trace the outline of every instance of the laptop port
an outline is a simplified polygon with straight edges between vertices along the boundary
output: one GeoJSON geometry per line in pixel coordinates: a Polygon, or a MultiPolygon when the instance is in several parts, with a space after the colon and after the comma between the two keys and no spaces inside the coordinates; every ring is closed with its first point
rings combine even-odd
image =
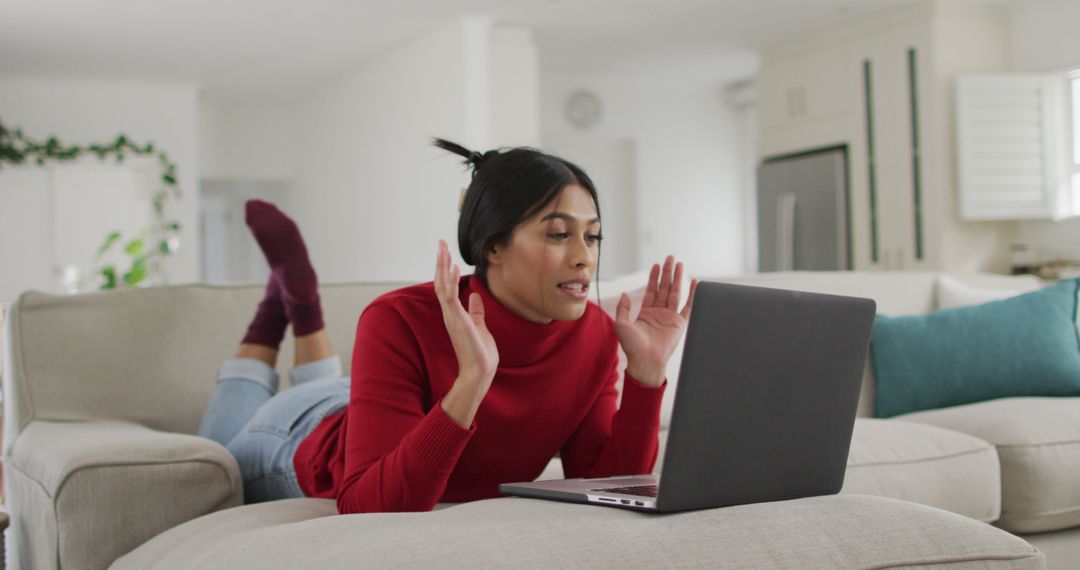
{"type": "Polygon", "coordinates": [[[640,501],[635,501],[635,505],[638,506],[644,506],[644,503],[640,501]]]}
{"type": "Polygon", "coordinates": [[[620,501],[622,502],[620,503],[628,505],[632,503],[630,502],[632,501],[624,499],[620,501]]]}
{"type": "Polygon", "coordinates": [[[600,502],[601,501],[612,502],[618,502],[614,499],[602,497],[599,497],[600,502]]]}

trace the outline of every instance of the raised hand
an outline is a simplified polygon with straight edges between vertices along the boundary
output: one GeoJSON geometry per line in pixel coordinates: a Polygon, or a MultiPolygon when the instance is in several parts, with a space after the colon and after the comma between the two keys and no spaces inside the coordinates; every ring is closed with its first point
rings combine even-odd
{"type": "Polygon", "coordinates": [[[445,325],[450,337],[459,365],[459,377],[482,383],[490,383],[496,372],[499,360],[498,352],[494,339],[485,324],[485,314],[483,304],[479,294],[473,292],[469,298],[467,311],[459,300],[460,267],[451,263],[451,257],[446,242],[440,239],[434,281],[434,289],[439,300],[445,325]]]}
{"type": "Polygon", "coordinates": [[[697,281],[692,279],[687,303],[679,310],[680,299],[684,268],[682,262],[676,263],[673,256],[668,256],[662,267],[655,263],[650,272],[641,309],[635,321],[630,320],[630,296],[624,292],[620,298],[616,311],[616,334],[619,342],[627,356],[627,373],[646,386],[658,387],[664,382],[667,363],[681,338],[688,321],[697,281]]]}

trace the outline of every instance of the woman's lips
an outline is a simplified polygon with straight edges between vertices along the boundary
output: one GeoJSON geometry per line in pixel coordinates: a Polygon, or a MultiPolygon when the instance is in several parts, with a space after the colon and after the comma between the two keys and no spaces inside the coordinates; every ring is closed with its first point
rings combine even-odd
{"type": "Polygon", "coordinates": [[[576,300],[582,300],[587,299],[589,287],[587,283],[583,283],[576,281],[561,283],[558,287],[561,292],[570,297],[576,300]]]}

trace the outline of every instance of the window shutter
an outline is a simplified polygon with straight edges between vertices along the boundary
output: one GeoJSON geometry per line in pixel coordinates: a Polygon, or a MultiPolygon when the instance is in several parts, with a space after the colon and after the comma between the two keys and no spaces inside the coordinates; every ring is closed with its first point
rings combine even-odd
{"type": "Polygon", "coordinates": [[[1069,194],[1059,187],[1064,181],[1061,165],[1063,122],[1062,105],[1063,85],[1061,75],[1027,74],[961,76],[957,83],[957,114],[958,168],[961,218],[968,220],[1036,219],[1059,218],[1069,213],[1071,205],[1064,202],[1069,194]]]}

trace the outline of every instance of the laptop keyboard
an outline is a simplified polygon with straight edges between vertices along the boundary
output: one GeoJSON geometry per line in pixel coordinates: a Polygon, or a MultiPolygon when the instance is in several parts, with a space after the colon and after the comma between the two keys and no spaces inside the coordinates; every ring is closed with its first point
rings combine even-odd
{"type": "Polygon", "coordinates": [[[595,489],[597,491],[649,497],[657,497],[658,485],[642,485],[640,486],[635,486],[595,489]]]}

